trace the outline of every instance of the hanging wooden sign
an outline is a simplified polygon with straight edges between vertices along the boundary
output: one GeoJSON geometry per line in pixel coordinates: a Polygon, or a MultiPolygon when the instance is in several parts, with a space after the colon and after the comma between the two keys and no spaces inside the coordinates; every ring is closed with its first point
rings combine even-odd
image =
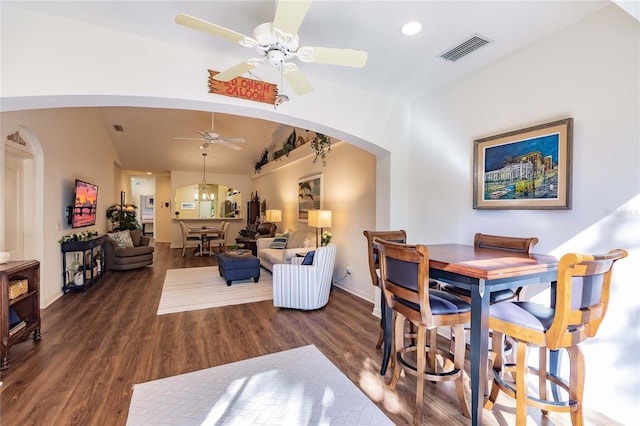
{"type": "Polygon", "coordinates": [[[216,80],[212,78],[219,73],[218,71],[208,70],[209,74],[208,82],[209,88],[209,93],[212,93],[226,96],[240,98],[253,101],[266,103],[274,105],[278,91],[276,85],[262,81],[238,77],[226,82],[216,80]]]}

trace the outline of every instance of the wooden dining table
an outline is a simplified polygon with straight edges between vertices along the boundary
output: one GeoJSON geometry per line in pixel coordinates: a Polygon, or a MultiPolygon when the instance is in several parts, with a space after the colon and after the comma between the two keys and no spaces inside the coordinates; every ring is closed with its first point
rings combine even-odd
{"type": "Polygon", "coordinates": [[[188,234],[192,236],[200,236],[201,240],[200,247],[200,251],[199,255],[202,256],[208,255],[208,251],[206,254],[204,250],[208,237],[213,235],[217,237],[220,234],[221,230],[220,228],[208,227],[191,227],[187,229],[188,234]]]}
{"type": "MultiPolygon", "coordinates": [[[[498,290],[521,287],[535,284],[556,282],[557,276],[558,258],[542,254],[525,254],[494,249],[476,248],[472,245],[456,244],[427,245],[429,256],[429,272],[430,278],[471,290],[470,357],[471,409],[471,425],[481,425],[488,368],[490,293],[498,290]]],[[[384,325],[385,333],[385,354],[391,353],[392,330],[391,315],[386,315],[387,319],[384,325]]]]}

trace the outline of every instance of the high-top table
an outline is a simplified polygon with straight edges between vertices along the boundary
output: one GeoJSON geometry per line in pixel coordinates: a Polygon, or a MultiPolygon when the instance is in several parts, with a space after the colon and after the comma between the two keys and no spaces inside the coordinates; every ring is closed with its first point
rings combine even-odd
{"type": "MultiPolygon", "coordinates": [[[[452,244],[427,245],[429,254],[430,278],[460,286],[471,290],[470,366],[471,380],[471,417],[472,425],[481,425],[484,400],[484,389],[487,382],[488,358],[490,293],[499,290],[556,281],[557,275],[558,259],[553,256],[538,254],[524,254],[492,249],[476,248],[472,245],[452,244]]],[[[390,315],[386,315],[384,347],[385,353],[390,353],[393,327],[390,323],[390,315]]]]}

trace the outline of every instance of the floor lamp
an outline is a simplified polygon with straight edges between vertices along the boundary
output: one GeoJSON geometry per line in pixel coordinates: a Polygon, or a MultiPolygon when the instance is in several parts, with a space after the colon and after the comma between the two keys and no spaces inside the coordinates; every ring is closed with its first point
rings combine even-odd
{"type": "Polygon", "coordinates": [[[319,247],[319,241],[318,230],[322,235],[323,231],[323,228],[332,226],[332,212],[329,210],[308,210],[308,225],[316,228],[316,247],[319,247]]]}

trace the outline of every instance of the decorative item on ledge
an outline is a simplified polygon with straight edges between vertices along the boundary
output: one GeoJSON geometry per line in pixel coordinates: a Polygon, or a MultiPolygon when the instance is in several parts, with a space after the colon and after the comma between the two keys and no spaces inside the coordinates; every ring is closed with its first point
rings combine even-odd
{"type": "Polygon", "coordinates": [[[98,232],[95,230],[88,230],[82,232],[74,233],[63,236],[58,242],[61,243],[72,241],[82,241],[90,239],[98,235],[98,232]]]}

